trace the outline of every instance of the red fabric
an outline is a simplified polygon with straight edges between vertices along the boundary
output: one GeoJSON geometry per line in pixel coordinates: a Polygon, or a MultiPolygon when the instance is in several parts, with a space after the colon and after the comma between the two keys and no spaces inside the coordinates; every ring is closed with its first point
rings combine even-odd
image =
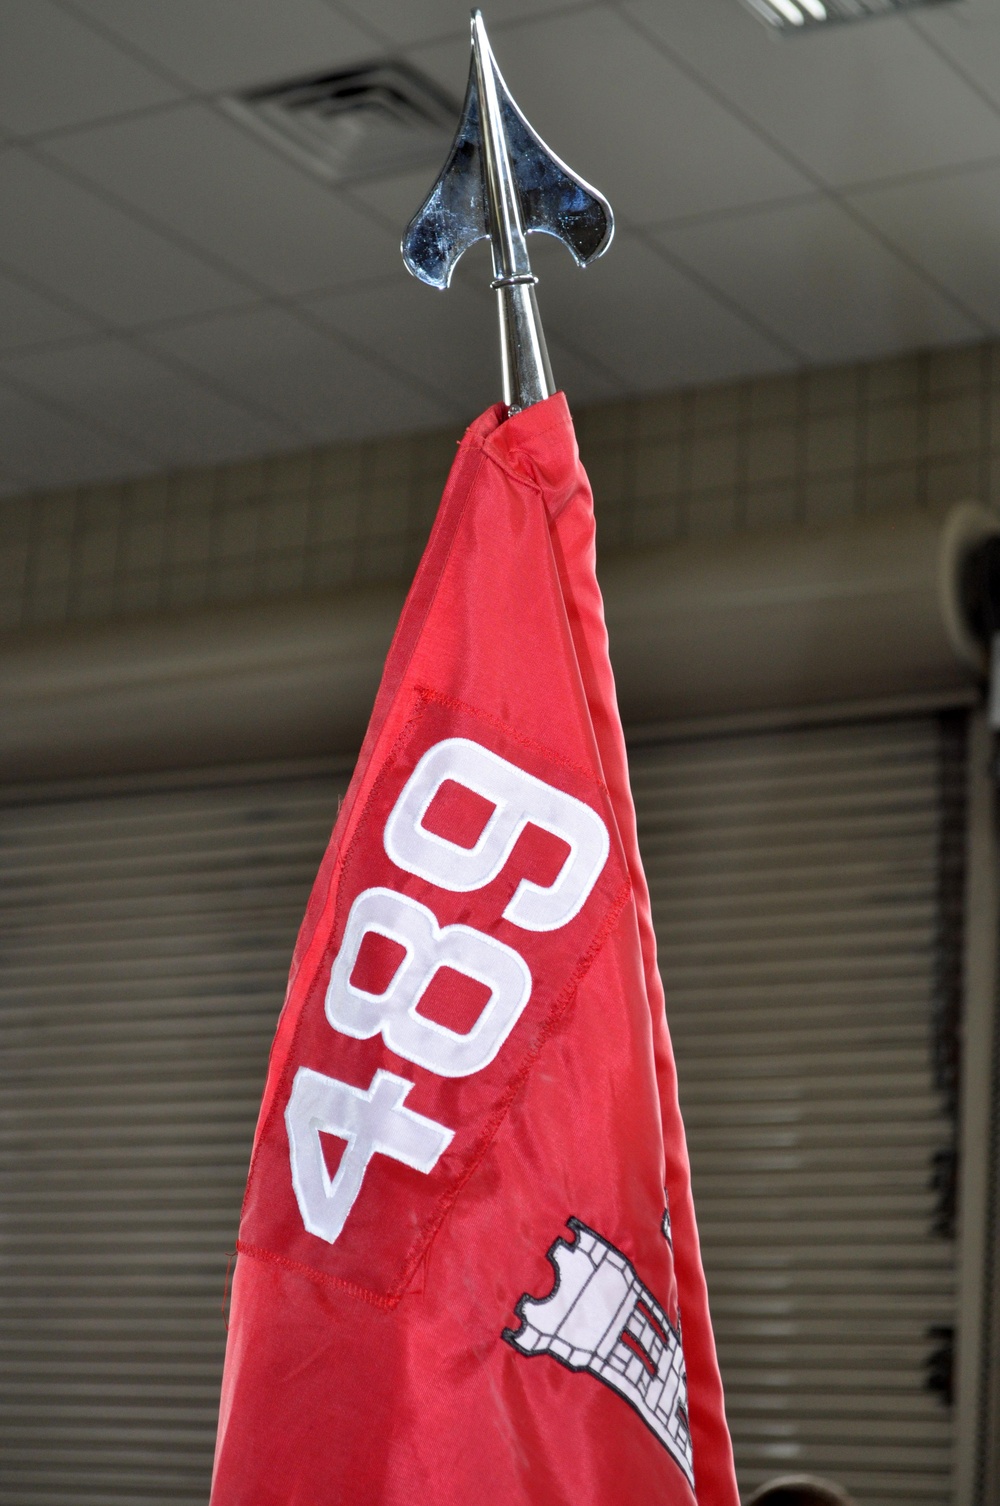
{"type": "MultiPolygon", "coordinates": [[[[578,1505],[737,1506],[738,1499],[693,1213],[687,1157],[594,562],[593,503],[561,394],[504,422],[493,408],[467,431],[393,643],[363,751],[308,905],[273,1046],[241,1222],[211,1506],[578,1505]],[[492,1061],[468,1075],[445,1076],[388,1049],[380,1035],[357,1039],[330,1026],[323,1000],[352,904],[372,888],[402,894],[431,910],[441,926],[467,926],[517,952],[532,974],[529,1001],[492,1061]],[[579,912],[553,930],[527,930],[502,914],[522,879],[551,886],[570,847],[529,823],[498,875],[475,892],[451,892],[394,864],[386,852],[385,825],[421,755],[447,738],[465,738],[597,812],[610,833],[610,853],[579,912]],[[581,1239],[580,1224],[622,1255],[646,1294],[636,1312],[664,1339],[679,1320],[687,1375],[695,1494],[675,1456],[626,1396],[591,1371],[515,1347],[520,1298],[546,1299],[556,1279],[550,1249],[581,1239]],[[455,1132],[429,1172],[374,1153],[340,1235],[332,1242],[306,1231],[291,1181],[285,1111],[301,1066],[366,1091],[379,1068],[412,1083],[405,1107],[455,1132]],[[674,1248],[662,1230],[666,1188],[674,1248]]],[[[425,827],[468,849],[493,806],[451,782],[426,812],[425,827]]],[[[378,994],[404,952],[395,942],[367,937],[351,982],[378,994]]],[[[485,996],[462,984],[435,997],[443,1024],[465,1033],[485,996]]],[[[647,1337],[622,1339],[646,1374],[654,1373],[647,1337]]],[[[339,1145],[324,1141],[332,1176],[339,1145]]]]}

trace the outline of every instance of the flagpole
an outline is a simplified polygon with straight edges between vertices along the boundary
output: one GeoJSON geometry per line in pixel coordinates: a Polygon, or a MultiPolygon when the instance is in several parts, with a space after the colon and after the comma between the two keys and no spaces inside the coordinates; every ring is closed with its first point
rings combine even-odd
{"type": "Polygon", "coordinates": [[[600,256],[610,243],[615,223],[605,198],[570,169],[540,139],[516,105],[496,65],[480,10],[472,12],[472,61],[463,113],[447,162],[430,195],[408,227],[402,242],[403,260],[414,275],[438,289],[447,289],[457,260],[476,240],[490,239],[494,274],[491,286],[497,293],[504,403],[508,417],[550,396],[556,391],[535,293],[537,279],[531,269],[526,237],[529,231],[543,231],[562,240],[581,267],[600,256]]]}
{"type": "Polygon", "coordinates": [[[537,281],[531,270],[514,174],[504,128],[494,61],[480,10],[472,14],[473,62],[481,111],[482,146],[490,224],[494,277],[492,287],[497,292],[503,381],[503,399],[509,413],[515,413],[556,392],[534,289],[537,281]]]}

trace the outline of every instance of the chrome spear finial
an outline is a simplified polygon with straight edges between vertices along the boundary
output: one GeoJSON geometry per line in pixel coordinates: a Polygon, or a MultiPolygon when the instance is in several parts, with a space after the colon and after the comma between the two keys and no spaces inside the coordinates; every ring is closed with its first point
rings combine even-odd
{"type": "Polygon", "coordinates": [[[496,65],[480,11],[472,12],[472,61],[462,116],[448,159],[429,196],[408,227],[401,244],[405,264],[412,274],[435,288],[446,289],[459,258],[475,241],[490,239],[500,324],[504,403],[512,414],[554,393],[555,388],[534,291],[537,280],[531,270],[526,241],[527,232],[544,232],[562,240],[581,267],[605,252],[615,229],[608,201],[562,163],[533,130],[516,105],[496,65]]]}

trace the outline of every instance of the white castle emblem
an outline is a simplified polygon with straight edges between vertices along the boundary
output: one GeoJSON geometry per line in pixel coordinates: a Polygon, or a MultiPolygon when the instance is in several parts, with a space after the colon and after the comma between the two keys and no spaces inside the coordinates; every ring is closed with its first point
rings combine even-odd
{"type": "Polygon", "coordinates": [[[693,1487],[692,1445],[687,1413],[687,1382],[680,1334],[622,1253],[575,1217],[567,1220],[576,1237],[572,1244],[559,1237],[547,1253],[557,1276],[550,1296],[535,1300],[525,1293],[514,1308],[522,1323],[520,1330],[505,1329],[502,1336],[519,1351],[528,1356],[548,1354],[573,1371],[588,1371],[620,1395],[666,1447],[693,1487]]]}

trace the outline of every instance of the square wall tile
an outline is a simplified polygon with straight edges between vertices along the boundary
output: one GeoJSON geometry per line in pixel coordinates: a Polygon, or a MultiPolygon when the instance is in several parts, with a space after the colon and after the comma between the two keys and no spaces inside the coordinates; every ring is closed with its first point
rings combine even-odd
{"type": "Polygon", "coordinates": [[[25,581],[29,557],[27,541],[18,546],[0,546],[0,610],[8,608],[13,610],[15,618],[19,613],[19,604],[25,581]]]}
{"type": "Polygon", "coordinates": [[[874,362],[865,370],[865,397],[872,403],[915,399],[921,388],[921,358],[917,355],[907,355],[874,362]]]}
{"type": "Polygon", "coordinates": [[[984,373],[984,361],[988,348],[982,344],[957,349],[934,350],[927,352],[924,358],[928,391],[933,395],[977,391],[982,387],[984,373]]]}
{"type": "MultiPolygon", "coordinates": [[[[860,399],[859,368],[853,365],[835,367],[821,367],[803,371],[803,379],[806,385],[806,409],[809,414],[821,414],[854,410],[860,399]]],[[[872,368],[864,368],[866,373],[872,368]]]]}
{"type": "Polygon", "coordinates": [[[165,587],[162,591],[162,603],[166,608],[176,610],[203,606],[210,600],[209,585],[209,574],[207,566],[193,568],[187,567],[171,571],[165,578],[165,587]]]}
{"type": "Polygon", "coordinates": [[[123,553],[124,531],[115,526],[110,527],[94,526],[82,526],[75,544],[74,575],[80,580],[106,579],[110,580],[116,576],[123,553]]]}
{"type": "Polygon", "coordinates": [[[212,551],[214,523],[213,513],[195,507],[177,507],[168,520],[166,535],[166,555],[170,577],[177,575],[191,576],[191,567],[206,565],[212,551]]]}
{"type": "Polygon", "coordinates": [[[810,476],[804,484],[803,499],[803,521],[818,525],[843,521],[853,517],[857,510],[857,481],[854,475],[847,474],[836,476],[810,476]]]}
{"type": "MultiPolygon", "coordinates": [[[[633,486],[636,499],[643,500],[675,496],[681,488],[684,450],[680,439],[641,443],[635,450],[633,464],[633,486]]],[[[713,459],[703,473],[706,479],[698,484],[712,485],[720,479],[716,452],[711,441],[704,439],[699,443],[711,452],[713,459]]],[[[731,436],[722,435],[724,451],[731,436]]]]}
{"type": "Polygon", "coordinates": [[[925,499],[925,483],[923,469],[914,463],[909,463],[867,472],[860,481],[861,505],[863,512],[870,513],[885,509],[889,510],[911,508],[921,505],[925,499]]]}
{"type": "Polygon", "coordinates": [[[73,616],[77,619],[107,617],[113,615],[116,607],[116,599],[113,579],[109,576],[96,576],[92,577],[80,576],[74,583],[73,606],[73,616]]]}
{"type": "Polygon", "coordinates": [[[26,598],[22,619],[23,627],[65,622],[70,615],[71,589],[69,580],[65,577],[57,580],[45,578],[33,580],[26,598]]]}
{"type": "Polygon", "coordinates": [[[810,416],[805,423],[804,436],[804,460],[806,471],[811,475],[848,471],[856,465],[858,457],[859,415],[857,410],[810,416]]]}
{"type": "Polygon", "coordinates": [[[967,459],[955,459],[949,461],[933,462],[928,465],[926,471],[925,494],[928,506],[947,505],[966,500],[979,500],[982,491],[981,470],[977,460],[967,459]]]}
{"type": "Polygon", "coordinates": [[[663,546],[680,541],[684,537],[685,515],[679,502],[665,500],[658,503],[638,503],[632,513],[629,526],[629,547],[663,546]]]}
{"type": "Polygon", "coordinates": [[[746,465],[748,483],[772,482],[792,477],[795,473],[798,462],[798,427],[792,423],[770,423],[753,426],[748,430],[746,465]]]}
{"type": "MultiPolygon", "coordinates": [[[[138,573],[119,575],[114,584],[114,600],[116,612],[126,615],[148,611],[158,604],[157,577],[138,573]]],[[[75,597],[73,603],[73,615],[79,611],[75,597]]]]}
{"type": "Polygon", "coordinates": [[[238,601],[250,599],[261,593],[260,568],[258,562],[250,555],[236,557],[227,557],[216,560],[210,568],[207,579],[207,588],[210,601],[238,601]]]}
{"type": "Polygon", "coordinates": [[[685,535],[693,539],[720,537],[736,532],[740,520],[736,499],[730,489],[726,488],[712,492],[703,492],[689,498],[687,502],[685,535]]]}
{"type": "Polygon", "coordinates": [[[910,400],[904,403],[890,403],[872,407],[867,410],[864,426],[865,446],[865,464],[872,465],[913,461],[922,450],[926,415],[922,406],[910,400]]]}
{"type": "Polygon", "coordinates": [[[310,525],[310,547],[321,548],[329,544],[347,547],[359,536],[362,499],[359,493],[343,493],[318,499],[312,514],[310,525]]]}
{"type": "Polygon", "coordinates": [[[696,434],[691,437],[689,453],[689,482],[693,491],[711,489],[723,486],[735,487],[740,479],[741,462],[745,457],[744,433],[734,428],[707,434],[696,434]]]}
{"type": "Polygon", "coordinates": [[[260,509],[258,505],[238,505],[220,509],[215,518],[212,533],[212,558],[216,560],[234,561],[253,558],[257,551],[260,534],[260,509]]]}
{"type": "Polygon", "coordinates": [[[356,579],[356,561],[354,548],[338,545],[319,545],[310,550],[305,562],[304,587],[309,590],[332,589],[341,586],[351,586],[356,579]]]}
{"type": "Polygon", "coordinates": [[[290,496],[280,496],[262,501],[259,514],[259,551],[266,556],[282,554],[301,556],[307,547],[310,519],[310,502],[308,496],[300,493],[290,496]]]}
{"type": "Polygon", "coordinates": [[[926,452],[929,457],[950,456],[979,448],[983,438],[984,406],[981,393],[973,391],[960,396],[931,399],[926,405],[926,452]]]}
{"type": "Polygon", "coordinates": [[[750,391],[770,385],[766,381],[756,383],[715,385],[695,390],[690,394],[690,416],[692,428],[700,432],[728,428],[746,420],[750,391]]]}
{"type": "Polygon", "coordinates": [[[681,428],[690,422],[689,411],[692,406],[684,394],[671,392],[641,397],[634,401],[634,430],[637,442],[643,444],[649,442],[675,439],[681,428]]]}
{"type": "Polygon", "coordinates": [[[145,572],[151,574],[161,569],[164,554],[166,530],[165,519],[161,518],[152,520],[130,519],[123,528],[122,533],[119,567],[123,575],[145,572]]]}
{"type": "Polygon", "coordinates": [[[748,384],[749,407],[748,418],[753,425],[795,420],[803,407],[802,377],[797,371],[773,377],[758,379],[748,384]]]}
{"type": "Polygon", "coordinates": [[[258,564],[257,576],[260,591],[268,595],[289,595],[303,589],[307,576],[306,558],[300,551],[283,555],[279,554],[265,556],[258,564]]]}
{"type": "Polygon", "coordinates": [[[744,502],[744,521],[748,530],[790,528],[799,521],[799,499],[795,486],[750,487],[744,502]]]}

